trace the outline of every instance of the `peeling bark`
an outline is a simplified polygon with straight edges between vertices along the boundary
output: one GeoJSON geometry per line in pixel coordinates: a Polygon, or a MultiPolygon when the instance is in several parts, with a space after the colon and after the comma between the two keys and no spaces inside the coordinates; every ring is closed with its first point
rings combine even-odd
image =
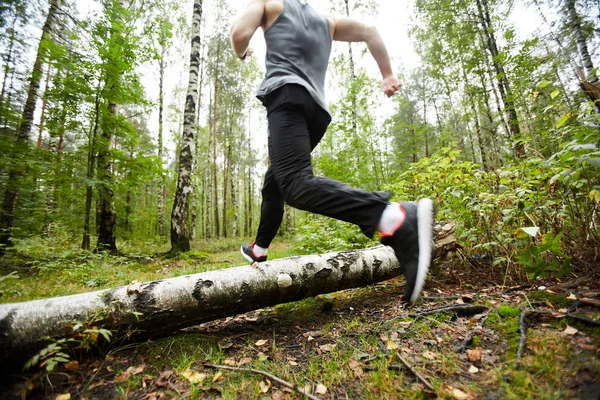
{"type": "Polygon", "coordinates": [[[84,322],[92,316],[104,316],[103,321],[93,321],[96,327],[123,332],[127,330],[134,331],[131,340],[139,340],[173,333],[180,329],[204,322],[238,314],[265,307],[350,288],[362,287],[400,275],[401,269],[391,248],[381,246],[371,249],[287,258],[259,264],[255,266],[244,266],[144,283],[132,290],[125,286],[114,289],[20,303],[0,304],[0,352],[8,362],[2,363],[5,368],[20,368],[20,362],[24,361],[45,344],[41,337],[61,338],[69,336],[76,321],[84,322]]]}
{"type": "Polygon", "coordinates": [[[179,160],[179,169],[177,185],[171,218],[171,252],[186,252],[190,250],[190,233],[188,227],[189,205],[192,188],[191,176],[195,149],[195,126],[196,108],[198,100],[198,82],[200,58],[200,28],[202,13],[202,0],[195,0],[193,5],[192,32],[189,73],[189,80],[184,113],[184,123],[179,160]]]}

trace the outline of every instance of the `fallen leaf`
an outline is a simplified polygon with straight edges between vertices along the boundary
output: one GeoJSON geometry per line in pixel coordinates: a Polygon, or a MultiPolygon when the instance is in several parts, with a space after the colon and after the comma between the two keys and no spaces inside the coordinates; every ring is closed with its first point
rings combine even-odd
{"type": "Polygon", "coordinates": [[[465,400],[469,398],[469,396],[464,392],[460,390],[455,388],[452,392],[452,397],[453,395],[454,399],[461,400],[465,400]]]}
{"type": "Polygon", "coordinates": [[[61,394],[56,396],[55,400],[67,400],[71,399],[71,397],[70,393],[64,393],[66,394],[61,394]]]}
{"type": "Polygon", "coordinates": [[[205,380],[208,376],[208,375],[189,369],[187,369],[181,374],[191,383],[199,383],[205,380]]]}
{"type": "Polygon", "coordinates": [[[567,327],[563,332],[568,335],[575,335],[578,331],[577,329],[570,326],[567,326],[567,327]]]}
{"type": "Polygon", "coordinates": [[[298,364],[296,361],[290,360],[288,361],[291,366],[297,366],[298,364]]]}
{"type": "Polygon", "coordinates": [[[234,359],[228,358],[223,361],[223,364],[227,366],[231,366],[233,367],[237,365],[237,363],[234,359]]]}
{"type": "Polygon", "coordinates": [[[254,344],[257,346],[263,346],[269,341],[267,340],[259,340],[254,344]]]}
{"type": "Polygon", "coordinates": [[[353,359],[351,359],[348,363],[350,369],[354,369],[360,366],[360,363],[357,361],[353,359]]]}
{"type": "Polygon", "coordinates": [[[79,364],[77,360],[75,360],[65,363],[65,367],[70,370],[76,370],[79,368],[79,364]]]}
{"type": "Polygon", "coordinates": [[[570,300],[575,300],[577,299],[575,295],[572,293],[566,298],[570,300]]]}
{"type": "Polygon", "coordinates": [[[259,352],[258,355],[258,360],[261,361],[267,361],[269,357],[269,356],[263,353],[264,352],[259,352]]]}
{"type": "Polygon", "coordinates": [[[473,374],[479,372],[479,369],[476,367],[472,365],[471,365],[468,371],[469,373],[473,374]]]}
{"type": "Polygon", "coordinates": [[[155,384],[159,387],[163,387],[167,386],[170,379],[174,374],[174,371],[170,370],[166,370],[161,372],[158,378],[156,379],[155,384]]]}
{"type": "Polygon", "coordinates": [[[311,331],[304,333],[303,334],[304,338],[305,337],[313,336],[311,337],[316,338],[323,336],[323,334],[322,332],[317,330],[318,331],[311,331]]]}
{"type": "Polygon", "coordinates": [[[357,367],[352,370],[354,375],[359,378],[363,376],[364,374],[364,372],[362,368],[361,367],[357,367]]]}
{"type": "Polygon", "coordinates": [[[271,387],[271,382],[267,379],[264,380],[266,381],[260,381],[258,385],[259,385],[260,388],[262,393],[267,393],[271,387]]]}
{"type": "Polygon", "coordinates": [[[318,384],[315,390],[315,393],[318,394],[326,394],[327,392],[327,388],[326,386],[322,384],[318,384]]]}
{"type": "Polygon", "coordinates": [[[564,314],[566,314],[568,311],[568,309],[564,308],[562,308],[557,311],[564,314]]]}
{"type": "Polygon", "coordinates": [[[433,360],[435,359],[435,354],[433,352],[429,351],[425,351],[424,353],[423,351],[423,355],[426,359],[433,360]]]}
{"type": "Polygon", "coordinates": [[[482,350],[479,348],[475,349],[471,349],[467,350],[467,354],[469,361],[473,362],[481,360],[481,358],[482,350]]]}
{"type": "Polygon", "coordinates": [[[336,344],[327,344],[319,346],[319,349],[323,351],[328,352],[329,352],[336,348],[336,344]]]}
{"type": "Polygon", "coordinates": [[[222,379],[224,375],[225,374],[221,371],[218,371],[214,377],[213,376],[212,383],[214,383],[222,379]]]}
{"type": "Polygon", "coordinates": [[[223,349],[223,350],[231,348],[233,345],[233,343],[231,342],[225,342],[227,343],[220,344],[221,349],[223,349]]]}
{"type": "Polygon", "coordinates": [[[240,366],[244,365],[249,364],[252,362],[252,358],[248,357],[244,357],[246,358],[241,359],[239,363],[237,364],[240,366]]]}

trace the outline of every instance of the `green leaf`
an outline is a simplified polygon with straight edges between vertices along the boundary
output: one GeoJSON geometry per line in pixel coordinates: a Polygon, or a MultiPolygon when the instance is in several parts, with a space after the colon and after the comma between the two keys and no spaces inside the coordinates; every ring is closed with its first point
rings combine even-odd
{"type": "Polygon", "coordinates": [[[574,117],[574,114],[572,113],[568,113],[564,115],[561,118],[557,123],[556,127],[559,128],[563,126],[568,120],[574,117]]]}
{"type": "Polygon", "coordinates": [[[550,96],[553,99],[557,97],[560,93],[560,91],[558,90],[556,90],[552,92],[550,96]]]}

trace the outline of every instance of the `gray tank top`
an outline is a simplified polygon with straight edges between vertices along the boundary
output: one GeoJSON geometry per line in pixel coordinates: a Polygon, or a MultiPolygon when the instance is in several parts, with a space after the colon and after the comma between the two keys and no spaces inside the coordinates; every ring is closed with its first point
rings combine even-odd
{"type": "Polygon", "coordinates": [[[257,96],[263,102],[266,95],[286,84],[297,84],[305,87],[317,104],[329,113],[329,109],[326,103],[324,90],[326,73],[332,46],[328,19],[320,15],[309,5],[296,0],[284,0],[284,6],[280,15],[264,34],[267,49],[266,58],[266,76],[259,88],[257,96]]]}

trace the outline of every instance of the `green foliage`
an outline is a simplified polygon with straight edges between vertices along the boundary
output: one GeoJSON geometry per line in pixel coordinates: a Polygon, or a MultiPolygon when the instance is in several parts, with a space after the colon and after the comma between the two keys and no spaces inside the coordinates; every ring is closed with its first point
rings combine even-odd
{"type": "Polygon", "coordinates": [[[70,361],[70,355],[66,353],[69,343],[75,342],[75,339],[65,339],[53,340],[47,337],[42,340],[51,340],[53,341],[28,360],[25,364],[23,368],[25,370],[29,369],[35,366],[39,366],[40,368],[44,368],[49,372],[53,371],[56,366],[60,363],[65,363],[70,361]]]}
{"type": "Polygon", "coordinates": [[[555,236],[551,234],[544,235],[540,243],[534,243],[525,248],[520,249],[515,259],[516,263],[525,267],[526,272],[536,277],[541,276],[543,277],[548,275],[554,272],[559,279],[565,276],[572,270],[570,268],[571,258],[566,256],[561,249],[561,244],[562,234],[555,236]]]}
{"type": "Polygon", "coordinates": [[[356,226],[345,222],[313,214],[310,214],[305,217],[300,225],[295,230],[294,242],[295,246],[300,252],[308,254],[313,253],[320,253],[330,251],[362,248],[377,242],[367,239],[356,226]]]}
{"type": "Polygon", "coordinates": [[[557,171],[566,170],[570,171],[575,167],[565,168],[555,162],[532,158],[514,166],[488,172],[481,170],[478,165],[468,161],[461,161],[459,151],[446,148],[429,158],[423,159],[409,167],[388,189],[398,195],[400,200],[411,200],[422,197],[432,197],[438,206],[438,221],[457,221],[459,242],[471,252],[484,254],[495,257],[495,265],[516,262],[527,266],[527,272],[536,275],[551,272],[563,277],[569,270],[569,261],[572,254],[586,251],[579,246],[587,240],[598,241],[598,230],[589,223],[594,214],[595,204],[589,197],[590,191],[589,174],[594,174],[587,165],[569,158],[566,164],[575,164],[582,170],[578,175],[571,175],[571,180],[559,185],[554,177],[557,171]],[[540,229],[543,239],[539,242],[531,242],[521,229],[532,225],[540,229]]]}

